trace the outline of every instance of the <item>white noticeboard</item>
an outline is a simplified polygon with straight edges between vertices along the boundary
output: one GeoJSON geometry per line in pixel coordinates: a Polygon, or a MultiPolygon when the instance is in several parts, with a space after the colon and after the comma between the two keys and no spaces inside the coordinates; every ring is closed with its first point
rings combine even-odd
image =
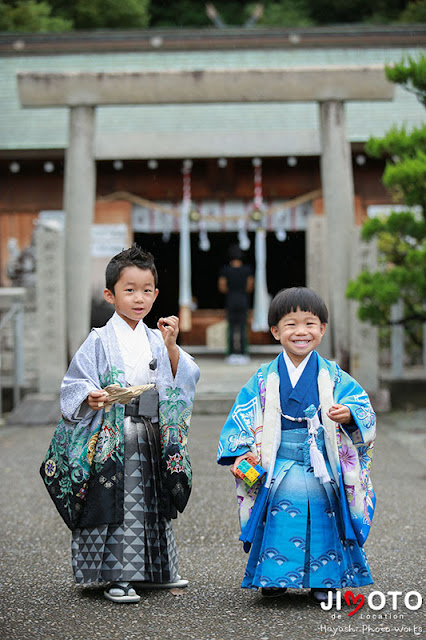
{"type": "Polygon", "coordinates": [[[92,257],[105,257],[110,258],[119,253],[124,249],[128,248],[128,229],[126,224],[93,224],[91,230],[91,253],[92,257]]]}
{"type": "Polygon", "coordinates": [[[408,211],[412,212],[418,219],[421,219],[422,213],[421,207],[416,206],[412,207],[405,205],[398,205],[391,204],[387,205],[371,205],[367,207],[367,214],[369,218],[378,217],[387,217],[390,213],[394,212],[398,213],[408,211]]]}

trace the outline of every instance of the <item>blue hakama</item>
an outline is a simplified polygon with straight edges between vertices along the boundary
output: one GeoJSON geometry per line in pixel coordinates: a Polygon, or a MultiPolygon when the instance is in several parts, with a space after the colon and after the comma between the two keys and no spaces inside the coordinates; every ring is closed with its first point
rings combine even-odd
{"type": "Polygon", "coordinates": [[[280,356],[278,363],[280,390],[281,413],[294,419],[281,418],[281,442],[276,459],[264,517],[257,525],[244,578],[242,588],[279,587],[304,588],[336,588],[359,587],[373,582],[364,550],[355,539],[345,539],[340,502],[336,485],[324,445],[324,430],[320,428],[317,438],[318,449],[322,452],[331,481],[322,483],[314,474],[309,455],[310,439],[303,411],[312,404],[320,410],[317,381],[318,372],[318,357],[314,351],[295,387],[291,385],[284,358],[280,356]]]}

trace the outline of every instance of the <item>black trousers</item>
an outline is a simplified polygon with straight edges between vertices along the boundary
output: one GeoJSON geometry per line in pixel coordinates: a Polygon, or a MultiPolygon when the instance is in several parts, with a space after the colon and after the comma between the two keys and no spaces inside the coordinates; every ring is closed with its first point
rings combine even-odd
{"type": "Polygon", "coordinates": [[[228,354],[231,355],[235,354],[242,355],[246,354],[247,346],[247,311],[238,309],[238,310],[227,310],[228,328],[228,354]]]}

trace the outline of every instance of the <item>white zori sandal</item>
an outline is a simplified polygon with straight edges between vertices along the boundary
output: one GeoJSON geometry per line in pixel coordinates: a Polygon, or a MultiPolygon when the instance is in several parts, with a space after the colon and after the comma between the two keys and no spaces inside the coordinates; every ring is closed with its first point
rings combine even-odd
{"type": "Polygon", "coordinates": [[[168,582],[158,583],[160,582],[140,581],[134,581],[138,588],[147,589],[161,589],[182,588],[186,588],[190,582],[186,579],[182,578],[178,575],[176,580],[168,582]]]}
{"type": "Polygon", "coordinates": [[[131,584],[127,582],[117,582],[115,583],[111,583],[104,592],[104,596],[109,599],[115,602],[126,603],[136,603],[140,601],[140,596],[136,592],[131,584]]]}

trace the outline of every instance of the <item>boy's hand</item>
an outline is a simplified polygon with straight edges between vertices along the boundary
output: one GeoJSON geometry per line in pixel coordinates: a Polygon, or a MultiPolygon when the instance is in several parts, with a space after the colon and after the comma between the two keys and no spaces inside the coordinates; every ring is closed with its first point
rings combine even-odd
{"type": "Polygon", "coordinates": [[[108,395],[104,390],[94,390],[89,393],[87,398],[87,402],[90,408],[96,411],[103,408],[108,395]]]}
{"type": "Polygon", "coordinates": [[[161,332],[169,357],[173,376],[176,376],[179,358],[179,350],[177,346],[176,341],[179,331],[179,319],[175,316],[169,316],[164,318],[160,318],[157,324],[158,327],[161,332]]]}
{"type": "Polygon", "coordinates": [[[176,344],[177,337],[179,333],[179,319],[175,316],[170,316],[163,318],[163,317],[158,320],[157,327],[161,332],[166,348],[174,347],[176,344]]]}
{"type": "Polygon", "coordinates": [[[338,404],[333,404],[327,414],[330,419],[338,423],[343,424],[350,424],[352,421],[352,415],[348,407],[344,405],[338,404]]]}
{"type": "Polygon", "coordinates": [[[259,460],[254,455],[252,452],[248,452],[236,458],[233,464],[230,468],[231,473],[236,477],[237,477],[235,472],[238,466],[242,460],[246,459],[253,465],[257,464],[259,460]]]}

